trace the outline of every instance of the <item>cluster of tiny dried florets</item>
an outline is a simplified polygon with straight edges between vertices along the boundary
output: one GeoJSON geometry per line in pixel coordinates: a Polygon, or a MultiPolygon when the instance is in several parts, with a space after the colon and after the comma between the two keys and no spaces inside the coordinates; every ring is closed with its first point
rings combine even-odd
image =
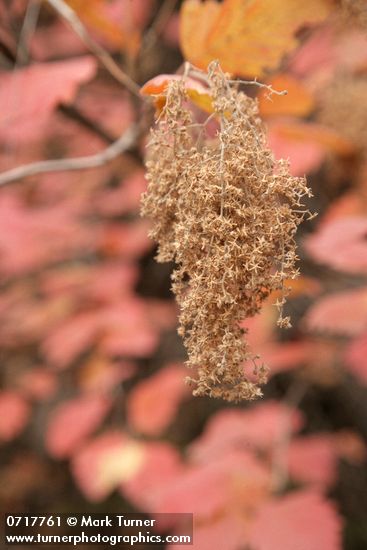
{"type": "Polygon", "coordinates": [[[341,0],[342,7],[346,16],[348,19],[348,24],[350,21],[354,22],[362,28],[367,29],[367,5],[365,0],[341,0]]]}
{"type": "Polygon", "coordinates": [[[147,164],[148,189],[142,200],[142,213],[153,220],[151,235],[159,244],[157,259],[162,262],[172,260],[178,265],[173,274],[173,289],[180,307],[180,329],[188,354],[188,366],[196,369],[196,376],[188,379],[195,386],[194,395],[220,397],[230,401],[254,398],[262,394],[259,386],[266,381],[266,367],[257,364],[258,357],[252,354],[244,337],[241,321],[258,313],[265,298],[275,289],[283,289],[284,293],[277,303],[280,312],[279,326],[289,326],[289,319],[281,314],[285,299],[284,280],[297,276],[294,235],[299,224],[306,214],[301,201],[309,192],[304,179],[290,176],[286,161],[276,162],[268,148],[256,101],[243,94],[214,64],[207,75],[208,91],[212,99],[214,113],[210,118],[218,123],[217,135],[211,138],[206,135],[206,124],[195,124],[186,96],[184,79],[170,83],[166,92],[166,104],[152,133],[147,164]]]}

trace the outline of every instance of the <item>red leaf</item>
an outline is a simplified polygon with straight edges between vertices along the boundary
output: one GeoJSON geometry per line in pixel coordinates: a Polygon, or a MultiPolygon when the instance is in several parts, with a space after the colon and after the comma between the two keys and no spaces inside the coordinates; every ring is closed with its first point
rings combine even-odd
{"type": "Polygon", "coordinates": [[[104,262],[95,266],[88,265],[70,266],[64,269],[60,267],[42,276],[41,284],[43,292],[52,297],[61,295],[66,298],[72,296],[81,300],[85,300],[90,307],[90,302],[115,302],[118,297],[131,292],[136,282],[137,276],[137,269],[131,262],[104,262]]]}
{"type": "Polygon", "coordinates": [[[101,321],[104,335],[100,343],[100,349],[107,354],[111,356],[145,357],[151,354],[158,344],[158,335],[157,328],[152,325],[147,317],[147,310],[145,302],[137,298],[127,298],[115,304],[115,305],[100,311],[101,321]]]}
{"type": "Polygon", "coordinates": [[[30,415],[30,410],[29,406],[23,397],[17,393],[12,391],[2,391],[0,394],[0,441],[9,441],[18,436],[24,428],[30,415]]]}
{"type": "Polygon", "coordinates": [[[363,333],[360,337],[356,339],[351,343],[347,349],[345,357],[346,365],[352,372],[355,375],[365,384],[367,384],[367,333],[363,333]]]}
{"type": "Polygon", "coordinates": [[[249,542],[253,550],[341,550],[341,521],[333,506],[320,495],[316,493],[300,491],[277,499],[264,505],[257,514],[250,532],[249,542]]]}
{"type": "Polygon", "coordinates": [[[117,363],[113,362],[107,358],[98,356],[93,356],[87,363],[80,368],[78,380],[80,389],[84,392],[107,394],[122,382],[135,374],[137,366],[132,363],[122,361],[117,363]]]}
{"type": "Polygon", "coordinates": [[[158,342],[158,334],[156,328],[149,321],[144,301],[131,297],[126,297],[115,303],[87,312],[74,315],[51,331],[42,344],[42,350],[48,360],[58,368],[65,368],[83,352],[94,344],[98,344],[100,350],[110,356],[120,356],[143,357],[152,353],[158,342]]]}
{"type": "MultiPolygon", "coordinates": [[[[190,546],[191,550],[212,550],[216,549],[235,550],[242,548],[245,538],[246,526],[243,518],[239,514],[231,513],[226,515],[218,514],[207,522],[199,521],[197,525],[194,523],[194,534],[192,547],[190,546]]],[[[182,545],[172,544],[168,546],[168,550],[182,550],[182,545]]]]}
{"type": "Polygon", "coordinates": [[[293,121],[272,123],[269,128],[268,139],[269,144],[276,158],[282,158],[289,159],[291,173],[296,176],[302,176],[305,174],[319,169],[327,154],[329,152],[343,156],[347,156],[353,153],[353,148],[351,144],[332,130],[324,126],[313,123],[304,123],[293,121]]]}
{"type": "Polygon", "coordinates": [[[270,472],[251,452],[243,451],[230,451],[220,457],[212,456],[210,462],[194,466],[183,473],[173,482],[169,484],[161,494],[155,511],[165,513],[178,513],[189,512],[194,513],[195,518],[200,521],[211,518],[225,510],[242,510],[245,514],[253,510],[268,497],[270,489],[270,472]]]}
{"type": "Polygon", "coordinates": [[[367,327],[367,288],[363,288],[336,293],[321,298],[310,308],[305,317],[305,322],[308,329],[314,331],[326,332],[354,336],[363,332],[367,327]]]}
{"type": "Polygon", "coordinates": [[[41,348],[46,359],[54,366],[61,369],[70,366],[71,362],[78,357],[78,355],[92,345],[96,338],[99,327],[99,317],[97,313],[93,312],[88,312],[75,315],[54,329],[47,335],[42,344],[41,348]]]}
{"type": "Polygon", "coordinates": [[[76,483],[88,499],[92,501],[98,501],[102,500],[123,481],[139,472],[141,467],[145,460],[145,454],[144,447],[142,443],[129,440],[126,435],[121,432],[115,431],[109,431],[89,442],[73,455],[71,464],[72,472],[75,479],[76,483]]]}
{"type": "Polygon", "coordinates": [[[90,434],[98,427],[106,415],[111,405],[111,400],[104,397],[88,395],[65,401],[54,410],[48,424],[45,439],[46,448],[53,457],[60,458],[65,458],[73,454],[77,448],[86,438],[90,434]]]}
{"type": "Polygon", "coordinates": [[[133,429],[146,435],[157,436],[171,423],[175,415],[181,400],[188,392],[188,387],[184,384],[185,369],[178,365],[170,365],[158,371],[158,372],[136,385],[130,393],[127,402],[127,409],[128,421],[133,429]]]}
{"type": "Polygon", "coordinates": [[[274,401],[269,401],[245,411],[234,409],[227,409],[218,413],[211,418],[203,435],[191,447],[191,454],[196,461],[206,462],[231,449],[252,447],[263,449],[269,449],[281,439],[285,429],[289,431],[289,420],[292,432],[298,431],[302,424],[302,418],[300,412],[274,401]]]}
{"type": "Polygon", "coordinates": [[[95,209],[104,216],[114,216],[123,214],[130,211],[138,211],[142,193],[146,190],[147,184],[143,171],[137,170],[133,175],[125,179],[117,188],[111,189],[105,189],[95,198],[95,209]]]}
{"type": "Polygon", "coordinates": [[[314,484],[323,487],[332,485],[335,481],[337,473],[337,452],[332,439],[329,435],[319,434],[315,435],[296,438],[290,442],[288,453],[288,465],[290,476],[296,480],[301,482],[314,484]]]}
{"type": "Polygon", "coordinates": [[[121,479],[120,489],[123,495],[127,497],[138,508],[152,512],[160,511],[158,508],[162,498],[162,494],[184,475],[185,469],[178,451],[174,447],[167,443],[159,442],[147,442],[142,445],[144,456],[144,460],[140,460],[140,468],[135,470],[133,475],[127,476],[121,479]]]}
{"type": "Polygon", "coordinates": [[[104,224],[101,233],[99,241],[97,245],[101,252],[107,257],[130,258],[134,259],[141,256],[150,249],[153,245],[151,240],[148,236],[148,224],[144,221],[140,221],[128,224],[114,223],[104,224]]]}
{"type": "Polygon", "coordinates": [[[87,444],[75,454],[72,460],[72,471],[77,484],[89,500],[96,501],[102,500],[113,490],[118,487],[134,503],[147,511],[155,511],[155,505],[157,497],[161,491],[175,479],[181,475],[183,468],[179,454],[173,447],[165,443],[147,443],[133,440],[121,432],[111,431],[103,434],[87,444]]]}
{"type": "Polygon", "coordinates": [[[80,224],[78,217],[80,210],[79,205],[66,202],[42,208],[28,208],[17,198],[9,193],[2,195],[0,202],[0,272],[7,276],[23,274],[36,269],[45,264],[73,255],[78,251],[88,249],[92,242],[91,232],[87,227],[80,224]]]}
{"type": "Polygon", "coordinates": [[[56,391],[58,382],[55,374],[43,368],[34,368],[28,370],[23,373],[17,382],[23,393],[30,398],[41,401],[46,400],[53,396],[56,391]]]}
{"type": "Polygon", "coordinates": [[[37,139],[41,134],[51,113],[59,102],[71,102],[80,84],[88,80],[94,75],[97,65],[95,59],[90,56],[77,59],[57,62],[43,63],[37,63],[31,66],[7,73],[1,72],[0,103],[2,107],[0,115],[0,137],[8,141],[27,142],[31,139],[37,139]]]}
{"type": "Polygon", "coordinates": [[[335,269],[351,273],[367,273],[367,218],[355,216],[339,219],[322,224],[316,233],[307,238],[304,245],[306,250],[314,259],[335,269]]]}

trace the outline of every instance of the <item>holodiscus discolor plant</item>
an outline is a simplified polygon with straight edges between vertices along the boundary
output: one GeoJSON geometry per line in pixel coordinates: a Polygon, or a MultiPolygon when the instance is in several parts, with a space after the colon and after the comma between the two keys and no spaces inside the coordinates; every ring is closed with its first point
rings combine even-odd
{"type": "Polygon", "coordinates": [[[241,322],[259,312],[263,302],[274,289],[281,291],[276,303],[279,310],[278,326],[288,327],[291,321],[282,314],[287,292],[285,280],[297,277],[295,235],[297,227],[308,213],[302,202],[303,197],[310,195],[305,179],[291,176],[287,161],[276,161],[266,143],[266,133],[259,115],[257,102],[238,89],[239,85],[222,72],[217,63],[212,63],[205,77],[214,112],[203,122],[197,121],[197,108],[189,105],[184,78],[170,81],[165,92],[166,101],[151,135],[147,164],[148,188],[142,199],[142,213],[153,221],[151,235],[158,243],[158,262],[174,261],[177,266],[172,276],[172,287],[180,307],[180,329],[188,354],[187,365],[196,371],[188,381],[195,386],[194,395],[220,397],[230,401],[255,398],[261,394],[260,385],[266,381],[267,370],[249,348],[241,322]]]}

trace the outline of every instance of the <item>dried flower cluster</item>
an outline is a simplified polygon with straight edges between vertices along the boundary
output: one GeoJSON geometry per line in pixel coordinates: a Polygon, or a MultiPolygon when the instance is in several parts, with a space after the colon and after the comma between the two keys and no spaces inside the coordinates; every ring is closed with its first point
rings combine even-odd
{"type": "Polygon", "coordinates": [[[178,266],[173,274],[173,289],[180,307],[180,328],[188,353],[188,366],[197,369],[197,375],[188,382],[197,385],[193,395],[220,397],[230,401],[254,398],[262,394],[259,385],[266,381],[266,367],[257,364],[258,357],[251,353],[244,337],[241,321],[258,313],[265,298],[276,288],[284,291],[278,302],[280,326],[289,326],[289,318],[283,317],[282,310],[285,298],[284,280],[297,276],[294,236],[298,225],[306,214],[301,201],[309,192],[304,179],[290,176],[286,162],[276,162],[267,146],[264,130],[258,114],[257,102],[238,90],[216,64],[212,64],[206,76],[214,112],[204,124],[196,124],[186,96],[184,79],[170,82],[166,92],[166,104],[153,131],[147,165],[148,189],[142,200],[142,214],[154,220],[151,235],[159,244],[157,260],[162,262],[174,260],[178,266]],[[217,120],[217,133],[212,137],[208,136],[209,121],[217,120]]]}
{"type": "Polygon", "coordinates": [[[344,11],[345,15],[348,19],[348,23],[351,20],[364,29],[367,29],[367,7],[366,0],[341,0],[341,4],[344,11]]]}

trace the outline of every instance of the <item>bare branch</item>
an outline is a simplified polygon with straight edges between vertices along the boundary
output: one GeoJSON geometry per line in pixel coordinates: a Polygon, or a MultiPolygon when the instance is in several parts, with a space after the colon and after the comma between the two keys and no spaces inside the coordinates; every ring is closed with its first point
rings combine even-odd
{"type": "Polygon", "coordinates": [[[308,389],[308,385],[306,381],[298,378],[296,378],[292,383],[288,390],[283,402],[286,406],[292,408],[289,410],[285,410],[280,431],[278,440],[276,441],[273,455],[272,474],[272,485],[275,492],[280,491],[284,489],[288,480],[288,470],[287,455],[292,435],[292,409],[298,407],[308,389]]]}
{"type": "MultiPolygon", "coordinates": [[[[284,96],[288,94],[288,90],[277,90],[273,88],[270,84],[266,84],[258,81],[256,77],[252,80],[230,79],[228,81],[229,84],[235,84],[252,85],[261,88],[269,90],[269,97],[273,94],[281,96],[284,96]]],[[[190,74],[195,78],[200,80],[207,84],[208,80],[206,72],[194,66],[189,63],[185,63],[185,72],[190,74]]],[[[218,61],[214,61],[208,66],[213,68],[218,69],[224,74],[219,65],[218,61]]]]}
{"type": "Polygon", "coordinates": [[[41,161],[21,166],[15,168],[0,174],[0,185],[4,185],[20,179],[42,173],[66,171],[75,171],[99,167],[106,164],[130,148],[135,142],[139,134],[139,129],[137,125],[133,125],[127,130],[112,144],[102,151],[96,154],[82,157],[41,161]]]}
{"type": "Polygon", "coordinates": [[[144,53],[150,50],[154,45],[157,39],[165,27],[169,19],[173,13],[178,1],[179,0],[164,0],[151,27],[147,32],[144,38],[144,53]]]}
{"type": "Polygon", "coordinates": [[[84,43],[92,53],[93,52],[107,70],[117,81],[123,85],[132,93],[141,99],[142,97],[139,92],[139,87],[119,66],[110,55],[107,51],[94,41],[74,11],[62,0],[47,0],[50,5],[67,21],[74,31],[84,43]]]}
{"type": "Polygon", "coordinates": [[[29,43],[31,38],[35,32],[39,16],[40,8],[40,0],[31,0],[28,4],[26,10],[22,27],[19,38],[16,55],[16,59],[15,68],[20,64],[24,64],[28,62],[29,58],[29,43]]]}

